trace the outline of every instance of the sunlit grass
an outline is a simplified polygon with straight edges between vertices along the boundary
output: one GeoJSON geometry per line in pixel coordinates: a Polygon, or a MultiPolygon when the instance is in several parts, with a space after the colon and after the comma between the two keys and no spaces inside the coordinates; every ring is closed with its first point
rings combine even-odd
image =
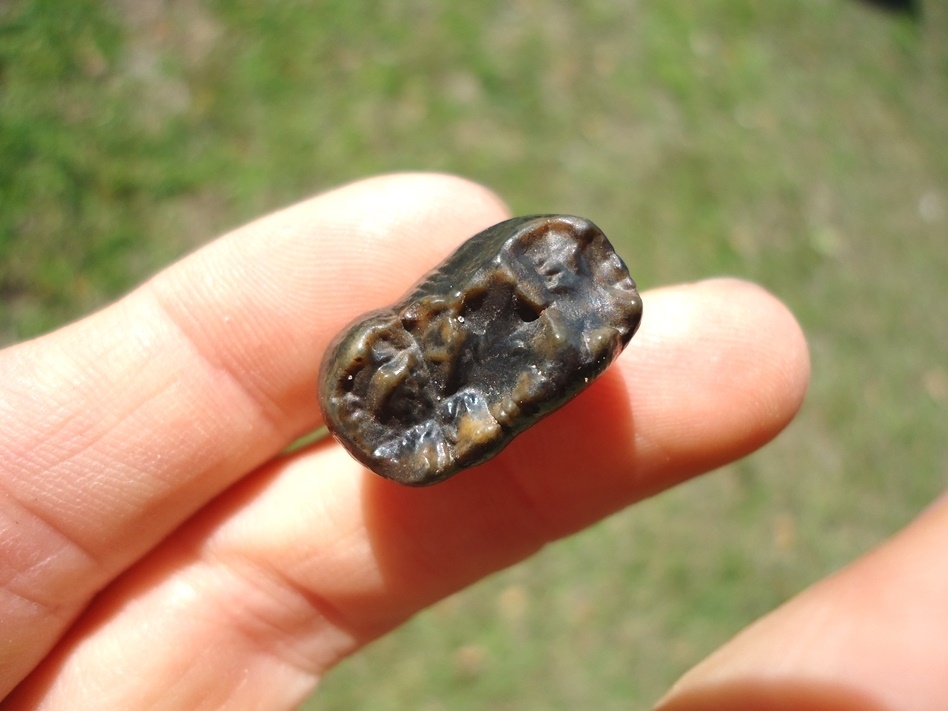
{"type": "Polygon", "coordinates": [[[917,25],[845,0],[666,2],[398,2],[367,14],[359,3],[227,2],[152,3],[22,0],[0,6],[0,342],[31,337],[114,298],[177,256],[244,220],[347,180],[388,170],[445,170],[481,180],[507,199],[517,213],[572,212],[593,218],[618,246],[642,287],[729,273],[759,281],[784,299],[800,318],[811,342],[814,372],[810,396],[798,421],[775,444],[745,461],[637,507],[437,606],[328,676],[311,709],[609,709],[645,707],[684,669],[749,621],[891,534],[948,482],[944,426],[948,393],[948,320],[941,315],[948,264],[948,16],[942,4],[928,3],[917,25]]]}

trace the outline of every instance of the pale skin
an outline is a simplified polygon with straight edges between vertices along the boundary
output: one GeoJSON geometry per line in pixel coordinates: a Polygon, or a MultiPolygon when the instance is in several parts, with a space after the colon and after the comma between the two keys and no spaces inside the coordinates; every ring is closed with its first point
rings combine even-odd
{"type": "MultiPolygon", "coordinates": [[[[330,439],[289,456],[278,456],[288,442],[322,424],[314,390],[320,356],[329,339],[357,314],[394,300],[463,239],[509,215],[500,200],[480,186],[447,176],[407,175],[370,179],[325,194],[236,230],[168,269],[116,304],[64,329],[0,352],[0,695],[3,709],[290,709],[301,703],[333,665],[426,606],[639,499],[750,453],[776,435],[795,415],[806,389],[810,366],[803,334],[788,310],[765,290],[737,280],[716,280],[646,292],[642,329],[615,365],[580,397],[519,438],[494,461],[427,490],[406,489],[368,473],[330,439]]],[[[940,504],[882,548],[812,588],[746,631],[685,677],[659,705],[665,711],[727,708],[901,711],[943,709],[948,676],[948,505],[940,504]]]]}

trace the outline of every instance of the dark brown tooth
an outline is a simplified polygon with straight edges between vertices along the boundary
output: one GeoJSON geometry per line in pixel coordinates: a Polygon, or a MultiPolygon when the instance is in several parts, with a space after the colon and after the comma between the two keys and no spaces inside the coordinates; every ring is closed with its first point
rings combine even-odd
{"type": "Polygon", "coordinates": [[[465,468],[480,464],[499,453],[515,436],[577,395],[608,367],[633,336],[641,320],[642,302],[626,267],[600,229],[586,219],[558,214],[512,218],[471,237],[396,304],[364,315],[334,339],[324,355],[320,370],[319,399],[329,430],[357,460],[376,473],[405,485],[422,486],[438,482],[465,468]]]}

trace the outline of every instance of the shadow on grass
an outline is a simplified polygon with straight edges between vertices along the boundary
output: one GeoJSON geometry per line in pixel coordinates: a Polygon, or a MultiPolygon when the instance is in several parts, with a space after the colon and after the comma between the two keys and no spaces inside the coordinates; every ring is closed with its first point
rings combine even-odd
{"type": "Polygon", "coordinates": [[[922,12],[921,3],[916,0],[860,0],[864,3],[891,13],[905,15],[917,20],[921,17],[922,12]]]}

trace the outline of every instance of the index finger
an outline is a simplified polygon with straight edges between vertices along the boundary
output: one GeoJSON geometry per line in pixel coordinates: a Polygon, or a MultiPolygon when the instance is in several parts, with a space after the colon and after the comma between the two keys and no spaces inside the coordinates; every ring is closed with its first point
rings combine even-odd
{"type": "Polygon", "coordinates": [[[4,423],[0,448],[0,603],[5,637],[12,641],[0,650],[0,697],[28,672],[95,593],[214,496],[304,432],[320,424],[314,388],[319,356],[329,338],[348,320],[371,307],[392,300],[464,238],[506,216],[504,206],[485,189],[449,176],[406,175],[382,177],[347,186],[253,223],[187,258],[110,308],[62,330],[0,353],[0,422],[4,423]]]}

